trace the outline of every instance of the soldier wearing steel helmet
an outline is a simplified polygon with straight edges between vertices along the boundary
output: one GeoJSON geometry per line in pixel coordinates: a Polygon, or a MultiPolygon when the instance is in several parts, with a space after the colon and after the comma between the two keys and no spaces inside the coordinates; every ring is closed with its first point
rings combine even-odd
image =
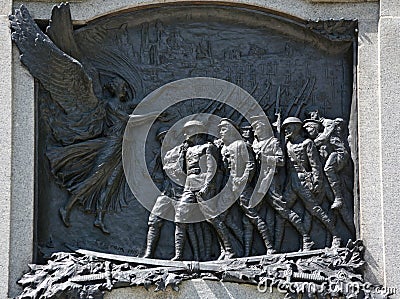
{"type": "MultiPolygon", "coordinates": [[[[266,122],[269,121],[264,117],[252,117],[251,119],[255,134],[255,140],[253,144],[253,148],[258,162],[260,166],[260,184],[256,190],[256,192],[266,195],[266,199],[271,206],[279,215],[281,219],[289,221],[302,236],[303,238],[303,251],[308,251],[314,245],[302,222],[301,218],[296,212],[289,208],[283,198],[281,188],[279,185],[277,176],[279,168],[282,168],[285,164],[285,157],[280,145],[278,139],[273,136],[272,130],[268,127],[266,122]]],[[[275,242],[278,249],[281,244],[280,236],[283,234],[284,226],[284,221],[278,219],[275,227],[276,237],[280,240],[275,242]]]]}
{"type": "MultiPolygon", "coordinates": [[[[206,201],[214,196],[217,192],[216,179],[217,168],[216,161],[218,161],[218,151],[215,145],[207,141],[204,134],[206,130],[202,122],[195,120],[187,121],[183,128],[185,137],[185,141],[181,148],[181,158],[183,170],[187,174],[183,193],[179,200],[176,209],[175,220],[176,224],[175,235],[175,257],[171,260],[181,260],[183,257],[183,253],[187,227],[187,222],[190,222],[191,212],[189,204],[206,201]]],[[[207,220],[214,228],[223,247],[228,258],[235,255],[228,237],[228,229],[219,216],[214,216],[207,220]]],[[[205,204],[203,209],[207,208],[207,204],[205,204]]],[[[209,211],[203,210],[204,214],[209,211]]]]}
{"type": "Polygon", "coordinates": [[[302,201],[306,210],[320,221],[333,236],[332,247],[339,247],[341,241],[338,235],[332,219],[318,204],[316,197],[323,187],[323,170],[318,151],[314,143],[311,139],[304,138],[302,134],[303,124],[301,120],[295,117],[287,117],[281,126],[284,132],[286,141],[286,148],[288,156],[288,182],[283,196],[289,206],[293,206],[298,198],[302,201]]]}

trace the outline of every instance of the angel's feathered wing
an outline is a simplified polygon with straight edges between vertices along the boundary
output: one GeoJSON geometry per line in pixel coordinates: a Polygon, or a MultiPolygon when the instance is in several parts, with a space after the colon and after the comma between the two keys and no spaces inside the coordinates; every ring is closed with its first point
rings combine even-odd
{"type": "Polygon", "coordinates": [[[61,109],[58,116],[49,118],[50,126],[53,130],[54,137],[63,145],[74,143],[78,141],[85,140],[98,136],[103,131],[103,127],[105,112],[94,93],[91,79],[85,71],[81,63],[62,51],[52,42],[48,36],[44,34],[33,20],[25,7],[21,5],[21,8],[15,11],[14,15],[10,16],[11,28],[13,29],[12,38],[21,52],[20,58],[22,63],[27,67],[29,71],[45,88],[50,93],[51,97],[61,109]]]}
{"type": "Polygon", "coordinates": [[[121,156],[123,129],[128,116],[125,112],[114,110],[96,97],[92,80],[81,63],[63,51],[77,57],[81,58],[78,48],[74,42],[71,28],[65,18],[69,18],[69,8],[66,4],[53,8],[53,17],[58,14],[58,19],[51,21],[47,30],[48,36],[43,33],[31,17],[24,5],[10,17],[13,39],[21,53],[21,61],[49,93],[51,98],[49,102],[45,105],[47,122],[54,138],[54,143],[47,147],[46,154],[49,159],[53,173],[57,179],[58,183],[70,191],[72,195],[72,204],[78,201],[85,205],[86,210],[94,211],[103,210],[114,210],[124,204],[127,198],[131,196],[123,171],[121,156]],[[117,116],[112,124],[107,123],[109,113],[117,116]],[[113,126],[121,129],[112,131],[113,126]],[[61,36],[57,35],[57,31],[63,32],[61,36]],[[55,41],[60,47],[56,46],[55,41]]]}

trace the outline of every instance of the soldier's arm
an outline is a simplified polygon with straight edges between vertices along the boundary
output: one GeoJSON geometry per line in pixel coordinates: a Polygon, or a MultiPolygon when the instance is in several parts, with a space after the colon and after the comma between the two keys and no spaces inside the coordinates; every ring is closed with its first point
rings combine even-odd
{"type": "Polygon", "coordinates": [[[206,185],[208,186],[211,182],[217,170],[218,152],[218,150],[216,146],[211,143],[208,143],[205,149],[206,161],[206,185]]]}
{"type": "Polygon", "coordinates": [[[186,160],[186,155],[188,147],[188,145],[185,141],[180,147],[180,149],[178,161],[179,165],[181,169],[185,174],[187,173],[186,160]]]}
{"type": "Polygon", "coordinates": [[[267,149],[269,148],[264,148],[265,153],[261,153],[261,158],[263,163],[265,163],[269,166],[270,166],[274,164],[276,165],[274,166],[281,167],[285,165],[285,158],[282,150],[279,143],[278,139],[274,138],[268,146],[271,148],[267,149]]]}
{"type": "Polygon", "coordinates": [[[242,157],[246,157],[247,159],[245,169],[243,176],[243,178],[246,178],[246,180],[251,181],[255,174],[255,160],[254,153],[251,147],[247,145],[243,142],[240,142],[240,147],[239,152],[241,156],[242,157]]]}
{"type": "Polygon", "coordinates": [[[275,162],[277,167],[283,167],[285,164],[285,157],[282,149],[279,143],[278,139],[274,138],[273,143],[274,141],[274,150],[275,162]]]}
{"type": "Polygon", "coordinates": [[[314,187],[318,188],[322,187],[323,180],[322,175],[322,166],[319,155],[318,151],[313,141],[309,139],[308,138],[305,142],[306,151],[313,176],[313,181],[314,187]]]}
{"type": "Polygon", "coordinates": [[[335,124],[332,120],[326,119],[325,119],[323,123],[324,125],[324,131],[317,136],[314,141],[316,145],[316,146],[320,146],[324,144],[329,142],[330,137],[335,129],[335,124]]]}

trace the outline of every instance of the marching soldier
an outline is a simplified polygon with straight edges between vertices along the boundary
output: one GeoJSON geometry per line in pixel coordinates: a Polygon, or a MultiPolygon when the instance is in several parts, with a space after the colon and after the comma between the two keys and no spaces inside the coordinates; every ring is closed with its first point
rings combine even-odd
{"type": "Polygon", "coordinates": [[[319,220],[333,236],[332,247],[339,247],[341,240],[338,235],[332,219],[328,215],[318,204],[316,197],[323,187],[322,166],[319,157],[318,151],[314,143],[311,139],[304,138],[301,133],[302,129],[302,124],[301,120],[295,117],[287,117],[282,125],[285,135],[288,158],[288,177],[289,181],[283,196],[290,206],[294,205],[295,201],[300,198],[308,212],[319,220]]]}
{"type": "MultiPolygon", "coordinates": [[[[251,197],[254,189],[251,183],[255,173],[255,160],[251,148],[242,139],[235,126],[230,119],[222,119],[219,124],[220,130],[220,135],[226,149],[225,150],[228,160],[230,171],[230,180],[227,182],[231,184],[229,187],[234,197],[239,199],[239,206],[249,220],[259,232],[263,239],[267,250],[267,254],[271,254],[275,252],[273,247],[270,233],[265,222],[259,214],[256,207],[252,207],[250,204],[251,197]]],[[[245,237],[244,243],[245,249],[245,255],[249,255],[252,243],[252,239],[245,237]]]]}
{"type": "MultiPolygon", "coordinates": [[[[161,230],[165,220],[159,216],[164,214],[165,218],[173,218],[174,208],[171,199],[176,199],[182,192],[182,187],[177,184],[170,179],[165,172],[161,157],[161,152],[159,152],[149,166],[153,181],[155,182],[157,186],[162,190],[162,194],[157,199],[148,220],[148,229],[146,250],[143,258],[149,258],[153,257],[154,251],[159,239],[161,230]]],[[[168,128],[163,127],[158,130],[156,138],[161,145],[166,133],[168,132],[168,128]]],[[[168,160],[174,159],[173,154],[177,150],[173,149],[166,153],[164,160],[165,164],[169,166],[168,160]]]]}
{"type": "MultiPolygon", "coordinates": [[[[261,182],[257,193],[266,194],[267,200],[274,210],[285,220],[289,221],[302,236],[303,238],[303,251],[309,251],[314,244],[311,240],[302,222],[300,217],[296,212],[289,208],[283,198],[277,175],[278,175],[278,168],[285,166],[285,160],[284,155],[279,143],[278,139],[274,137],[265,122],[266,121],[265,117],[252,117],[251,119],[256,138],[253,144],[253,148],[258,162],[261,167],[259,177],[261,182]]],[[[277,237],[284,232],[284,221],[277,221],[276,227],[277,237]]]]}
{"type": "Polygon", "coordinates": [[[344,142],[341,137],[342,127],[344,122],[340,117],[334,120],[323,119],[324,129],[322,133],[320,133],[320,129],[322,126],[320,121],[312,119],[308,119],[304,121],[304,127],[310,137],[314,142],[319,150],[324,163],[324,172],[329,182],[335,198],[333,203],[330,209],[339,209],[343,206],[344,198],[342,191],[343,187],[338,173],[346,166],[349,158],[349,154],[344,142]]]}
{"type": "Polygon", "coordinates": [[[253,144],[254,138],[254,134],[253,129],[251,125],[248,121],[244,120],[240,125],[240,132],[242,137],[245,142],[251,146],[253,144]]]}
{"type": "MultiPolygon", "coordinates": [[[[218,151],[215,145],[206,141],[205,134],[199,134],[199,132],[205,132],[205,128],[202,122],[195,120],[190,120],[184,126],[184,134],[186,139],[181,148],[181,157],[183,169],[187,175],[183,193],[179,200],[176,209],[175,220],[176,224],[175,237],[175,257],[171,260],[181,260],[183,256],[184,245],[187,226],[186,222],[190,222],[191,211],[188,204],[200,202],[204,203],[204,209],[202,212],[207,213],[207,200],[211,198],[216,194],[217,188],[215,181],[216,179],[217,166],[215,161],[218,161],[218,151]]],[[[235,254],[229,239],[229,231],[219,215],[206,220],[213,226],[224,249],[226,258],[233,257],[235,254]]]]}

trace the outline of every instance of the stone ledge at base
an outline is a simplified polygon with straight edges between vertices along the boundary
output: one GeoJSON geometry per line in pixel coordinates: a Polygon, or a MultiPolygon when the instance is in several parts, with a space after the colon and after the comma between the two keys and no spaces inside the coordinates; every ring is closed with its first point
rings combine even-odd
{"type": "Polygon", "coordinates": [[[243,298],[262,298],[264,299],[269,298],[273,299],[284,298],[286,294],[280,293],[277,289],[273,288],[271,293],[268,288],[264,293],[258,291],[257,286],[228,282],[197,279],[194,279],[182,282],[179,286],[179,291],[177,292],[168,287],[167,290],[163,291],[154,292],[155,287],[150,287],[148,291],[143,287],[126,288],[116,289],[109,293],[105,294],[104,299],[128,299],[132,298],[141,299],[149,298],[166,299],[179,299],[183,298],[198,299],[202,299],[243,298]]]}

